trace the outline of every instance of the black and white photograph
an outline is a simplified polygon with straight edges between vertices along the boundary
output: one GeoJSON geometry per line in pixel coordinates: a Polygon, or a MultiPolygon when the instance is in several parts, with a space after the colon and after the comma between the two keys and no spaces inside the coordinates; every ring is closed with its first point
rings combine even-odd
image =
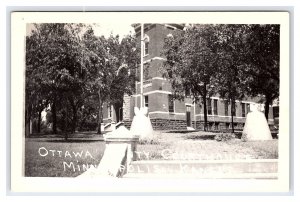
{"type": "Polygon", "coordinates": [[[12,54],[12,65],[16,66],[14,71],[22,71],[22,75],[12,78],[12,90],[16,89],[21,97],[11,98],[20,105],[12,113],[20,120],[12,134],[12,180],[16,172],[23,180],[70,179],[79,183],[86,180],[140,181],[153,180],[193,180],[198,182],[221,180],[241,180],[260,184],[264,182],[275,187],[264,187],[260,190],[277,191],[280,184],[288,189],[289,130],[288,65],[288,32],[289,14],[285,12],[235,13],[216,13],[215,20],[211,21],[213,13],[187,12],[173,13],[155,12],[91,13],[87,21],[86,15],[74,13],[17,13],[11,14],[21,21],[22,27],[18,33],[19,38],[11,44],[19,47],[17,53],[22,52],[15,64],[12,54]],[[114,20],[109,19],[114,14],[114,20]]]}

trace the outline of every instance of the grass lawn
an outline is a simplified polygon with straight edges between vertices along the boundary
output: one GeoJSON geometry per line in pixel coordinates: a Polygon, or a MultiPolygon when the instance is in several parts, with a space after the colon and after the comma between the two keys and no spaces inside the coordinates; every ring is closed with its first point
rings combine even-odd
{"type": "Polygon", "coordinates": [[[66,142],[63,138],[53,137],[46,136],[41,138],[27,138],[25,142],[25,177],[74,177],[79,175],[85,171],[87,167],[92,165],[97,166],[101,159],[104,152],[105,146],[104,141],[100,141],[98,137],[91,135],[80,135],[80,134],[75,137],[71,138],[66,142]]]}
{"type": "MultiPolygon", "coordinates": [[[[171,133],[159,131],[155,131],[155,139],[150,143],[146,141],[137,145],[138,160],[152,160],[156,159],[173,160],[201,160],[248,159],[278,159],[278,140],[242,142],[240,139],[235,139],[225,142],[219,142],[214,139],[215,133],[199,131],[200,132],[178,133],[171,133]]],[[[97,135],[89,134],[77,134],[71,138],[66,142],[63,138],[51,135],[40,137],[27,138],[25,142],[25,176],[30,177],[75,177],[81,174],[90,166],[97,166],[102,158],[105,148],[105,142],[97,135]]]]}
{"type": "Polygon", "coordinates": [[[152,160],[156,159],[175,160],[221,160],[247,159],[278,159],[278,140],[276,139],[265,141],[258,141],[244,142],[239,139],[235,139],[225,142],[219,142],[214,139],[215,134],[210,132],[203,132],[203,131],[187,133],[171,133],[155,131],[155,141],[151,144],[140,144],[137,146],[138,156],[138,160],[152,160]]]}

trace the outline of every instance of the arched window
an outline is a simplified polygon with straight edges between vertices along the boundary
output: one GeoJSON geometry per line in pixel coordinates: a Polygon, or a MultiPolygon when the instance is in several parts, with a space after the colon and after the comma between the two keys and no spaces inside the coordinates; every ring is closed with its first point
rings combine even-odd
{"type": "Polygon", "coordinates": [[[149,53],[149,45],[150,39],[148,35],[145,35],[144,40],[144,56],[148,55],[149,53]]]}

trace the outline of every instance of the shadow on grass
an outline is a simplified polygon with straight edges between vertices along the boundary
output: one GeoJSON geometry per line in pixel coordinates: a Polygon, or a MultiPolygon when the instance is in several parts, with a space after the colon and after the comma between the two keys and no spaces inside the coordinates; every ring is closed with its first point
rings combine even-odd
{"type": "Polygon", "coordinates": [[[170,130],[172,131],[167,131],[164,133],[188,133],[199,132],[199,130],[175,130],[177,131],[173,130],[175,131],[170,130]]]}
{"type": "Polygon", "coordinates": [[[43,138],[62,138],[63,136],[59,134],[54,135],[52,134],[48,135],[50,134],[31,134],[30,136],[26,137],[26,139],[30,139],[43,138]]]}
{"type": "Polygon", "coordinates": [[[100,139],[70,139],[66,140],[62,139],[38,139],[33,141],[38,142],[44,142],[59,143],[88,143],[97,142],[101,142],[104,140],[100,139]]]}
{"type": "MultiPolygon", "coordinates": [[[[272,138],[274,139],[278,139],[278,134],[277,136],[278,132],[274,131],[276,132],[272,131],[271,132],[272,138]]],[[[242,135],[242,132],[236,132],[235,135],[237,139],[241,139],[242,135]]]]}
{"type": "Polygon", "coordinates": [[[186,140],[190,139],[191,140],[214,140],[215,134],[210,134],[212,135],[191,135],[183,138],[186,140]]]}
{"type": "Polygon", "coordinates": [[[60,143],[67,142],[84,142],[89,143],[87,142],[103,141],[103,134],[106,134],[104,133],[100,134],[88,132],[84,132],[86,133],[80,133],[68,134],[68,140],[65,140],[65,135],[63,134],[34,134],[28,137],[25,138],[28,140],[38,142],[62,142],[60,143]]]}

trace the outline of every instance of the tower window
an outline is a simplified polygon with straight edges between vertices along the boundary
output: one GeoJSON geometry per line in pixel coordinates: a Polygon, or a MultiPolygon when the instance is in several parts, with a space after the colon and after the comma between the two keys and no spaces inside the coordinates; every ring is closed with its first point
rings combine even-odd
{"type": "Polygon", "coordinates": [[[144,52],[145,55],[148,55],[149,53],[149,41],[145,41],[144,52]]]}
{"type": "Polygon", "coordinates": [[[145,107],[149,107],[149,100],[148,96],[146,96],[144,97],[145,101],[144,99],[145,107]]]}
{"type": "Polygon", "coordinates": [[[108,118],[111,118],[112,116],[112,108],[110,104],[107,109],[108,109],[108,118]]]}

